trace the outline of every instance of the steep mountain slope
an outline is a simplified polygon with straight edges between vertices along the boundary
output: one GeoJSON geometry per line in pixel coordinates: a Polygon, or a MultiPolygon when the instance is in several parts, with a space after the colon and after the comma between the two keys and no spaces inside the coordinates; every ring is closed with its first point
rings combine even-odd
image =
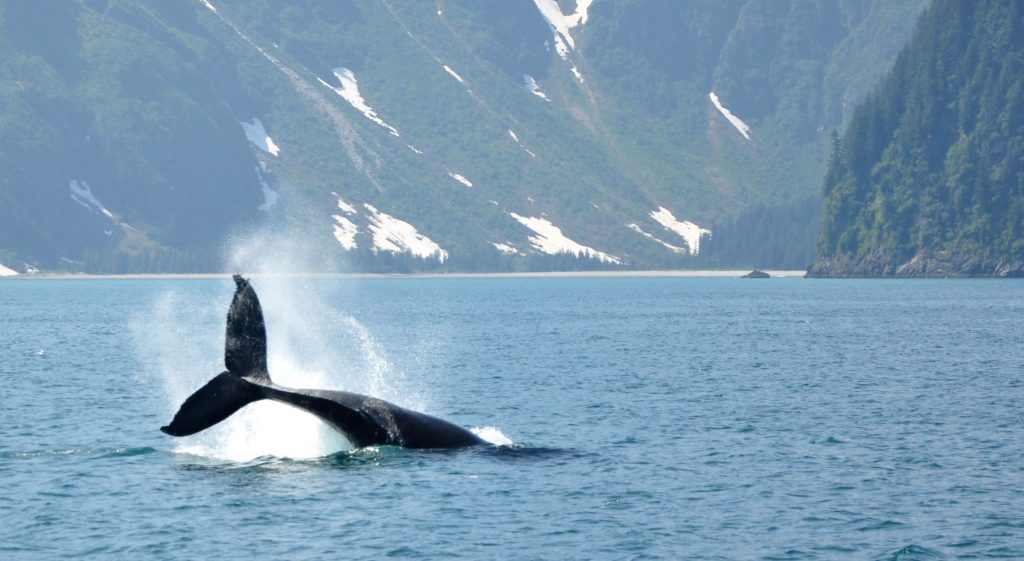
{"type": "Polygon", "coordinates": [[[481,3],[468,0],[287,2],[273,0],[168,2],[84,0],[57,4],[4,3],[0,9],[0,259],[8,267],[104,271],[218,270],[225,240],[255,231],[287,231],[321,250],[324,270],[476,270],[733,265],[803,266],[810,261],[817,195],[829,131],[842,125],[850,106],[889,66],[924,0],[660,2],[557,2],[550,0],[481,3]]]}
{"type": "Polygon", "coordinates": [[[836,142],[825,183],[825,216],[819,242],[819,254],[810,273],[821,276],[875,276],[1024,275],[1024,42],[1024,6],[1019,2],[992,1],[962,2],[940,0],[927,10],[887,80],[858,108],[841,143],[836,142]]]}

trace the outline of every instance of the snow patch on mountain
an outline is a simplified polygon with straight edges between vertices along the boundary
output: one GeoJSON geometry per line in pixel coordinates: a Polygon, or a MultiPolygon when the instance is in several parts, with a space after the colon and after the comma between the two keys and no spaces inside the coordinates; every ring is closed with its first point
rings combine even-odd
{"type": "Polygon", "coordinates": [[[359,231],[355,223],[343,216],[339,215],[331,215],[335,222],[333,226],[334,236],[342,247],[346,250],[352,250],[357,248],[357,244],[355,238],[359,231]]]}
{"type": "Polygon", "coordinates": [[[86,182],[73,179],[70,183],[70,196],[74,201],[93,213],[101,213],[112,220],[117,221],[114,216],[107,208],[106,209],[94,195],[86,182]]]}
{"type": "Polygon", "coordinates": [[[391,126],[378,116],[374,109],[367,104],[360,92],[357,80],[353,72],[345,67],[333,68],[333,73],[340,84],[340,87],[336,87],[330,84],[321,78],[317,77],[320,82],[333,90],[367,118],[389,131],[390,134],[396,137],[400,136],[398,130],[391,126]]]}
{"type": "Polygon", "coordinates": [[[460,83],[465,83],[465,80],[455,71],[447,65],[443,65],[444,70],[453,77],[460,83]]]}
{"type": "Polygon", "coordinates": [[[570,50],[561,36],[555,35],[554,38],[556,51],[559,56],[564,60],[568,60],[570,50]]]}
{"type": "Polygon", "coordinates": [[[437,244],[425,236],[419,233],[415,227],[408,223],[380,211],[371,205],[365,203],[363,205],[370,214],[369,218],[369,228],[373,235],[373,249],[374,253],[381,251],[396,253],[408,252],[418,257],[425,258],[435,257],[442,263],[447,259],[448,253],[437,244]]]}
{"type": "Polygon", "coordinates": [[[582,86],[583,83],[584,85],[584,79],[582,75],[578,69],[575,65],[572,65],[570,69],[572,73],[582,86]]]}
{"type": "Polygon", "coordinates": [[[262,161],[254,168],[258,179],[261,186],[261,190],[264,198],[264,203],[257,208],[261,211],[268,212],[276,205],[279,197],[278,193],[272,190],[269,186],[266,176],[268,172],[266,166],[262,161]]]}
{"type": "Polygon", "coordinates": [[[744,122],[721,104],[720,100],[714,92],[709,92],[709,97],[713,104],[740,133],[748,140],[750,139],[750,127],[744,122]]]}
{"type": "Polygon", "coordinates": [[[575,50],[575,45],[570,30],[578,25],[585,24],[588,18],[588,12],[593,0],[577,0],[575,13],[564,15],[555,0],[534,0],[535,5],[553,30],[556,40],[561,36],[567,44],[575,50]]]}
{"type": "Polygon", "coordinates": [[[684,253],[688,251],[684,248],[675,246],[664,241],[643,230],[640,226],[635,223],[632,223],[627,226],[632,230],[642,235],[647,238],[660,244],[676,253],[684,253]]]}
{"type": "Polygon", "coordinates": [[[515,142],[528,154],[532,157],[537,158],[536,154],[527,148],[521,143],[517,134],[512,130],[508,128],[508,134],[513,140],[515,142]]]}
{"type": "Polygon", "coordinates": [[[5,266],[0,262],[0,277],[15,276],[19,274],[18,272],[5,266]]]}
{"type": "Polygon", "coordinates": [[[278,157],[280,150],[271,137],[267,134],[263,125],[260,119],[254,117],[252,124],[242,121],[240,123],[249,142],[264,152],[278,157]]]}
{"type": "Polygon", "coordinates": [[[492,242],[492,245],[500,252],[504,254],[513,255],[519,254],[519,251],[515,247],[511,245],[506,243],[502,243],[492,242]]]}
{"type": "Polygon", "coordinates": [[[650,211],[650,217],[656,221],[668,230],[675,233],[685,240],[690,251],[690,255],[697,255],[699,251],[700,238],[704,235],[710,235],[711,231],[696,224],[685,220],[681,221],[677,220],[673,214],[667,209],[659,206],[658,211],[650,211]]]}
{"type": "Polygon", "coordinates": [[[539,97],[547,101],[551,101],[546,95],[541,89],[537,81],[531,76],[523,74],[524,83],[530,91],[530,92],[539,97]]]}
{"type": "Polygon", "coordinates": [[[200,0],[208,9],[215,13],[217,13],[217,11],[216,7],[214,7],[212,3],[207,0],[200,0]]]}
{"type": "MultiPolygon", "coordinates": [[[[332,215],[334,221],[333,228],[334,236],[342,247],[346,250],[352,250],[357,248],[356,236],[359,232],[358,226],[351,220],[345,216],[338,214],[332,215]]],[[[335,197],[337,206],[342,212],[350,216],[354,216],[358,214],[356,207],[343,200],[336,192],[330,193],[335,197]]]]}
{"type": "Polygon", "coordinates": [[[535,217],[526,217],[513,213],[509,213],[511,217],[537,234],[528,238],[534,248],[549,255],[556,255],[562,253],[569,253],[578,257],[583,256],[595,258],[602,262],[620,264],[621,260],[619,258],[580,244],[565,236],[560,229],[545,218],[535,217]]]}
{"type": "Polygon", "coordinates": [[[459,173],[447,172],[449,176],[467,187],[473,187],[473,183],[465,177],[459,173]]]}
{"type": "Polygon", "coordinates": [[[333,192],[331,193],[336,199],[338,208],[347,214],[352,215],[356,214],[357,212],[356,208],[352,205],[343,200],[337,193],[333,192]]]}

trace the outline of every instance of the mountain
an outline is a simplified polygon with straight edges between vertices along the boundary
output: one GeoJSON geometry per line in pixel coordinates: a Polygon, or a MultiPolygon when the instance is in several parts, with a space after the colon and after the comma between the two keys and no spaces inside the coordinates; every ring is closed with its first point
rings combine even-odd
{"type": "Polygon", "coordinates": [[[885,81],[857,108],[843,138],[835,141],[825,183],[825,209],[816,262],[809,273],[820,276],[1024,276],[1024,2],[983,0],[969,1],[936,0],[921,18],[912,37],[885,81]]]}
{"type": "Polygon", "coordinates": [[[811,262],[831,131],[844,126],[854,106],[884,74],[907,39],[925,0],[530,1],[479,2],[471,0],[193,1],[83,0],[63,2],[5,2],[0,5],[0,261],[11,270],[211,271],[225,268],[225,247],[258,236],[300,241],[320,270],[515,270],[579,268],[725,266],[802,267],[811,262]]]}

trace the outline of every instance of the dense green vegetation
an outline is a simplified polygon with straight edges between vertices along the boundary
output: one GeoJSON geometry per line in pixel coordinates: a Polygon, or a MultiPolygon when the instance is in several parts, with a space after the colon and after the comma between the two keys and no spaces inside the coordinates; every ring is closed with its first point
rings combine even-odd
{"type": "Polygon", "coordinates": [[[1024,275],[1024,3],[995,0],[962,1],[936,0],[921,18],[910,43],[900,55],[889,77],[857,109],[844,137],[835,139],[825,185],[824,214],[814,275],[1024,275]]]}
{"type": "Polygon", "coordinates": [[[407,271],[508,271],[610,267],[591,258],[539,253],[529,238],[535,235],[510,216],[545,217],[573,241],[622,259],[624,267],[805,267],[811,258],[830,131],[845,125],[850,107],[889,67],[925,0],[659,1],[595,1],[586,24],[573,29],[576,48],[561,59],[550,28],[531,0],[486,3],[467,0],[358,0],[282,2],[278,0],[72,0],[68,2],[0,2],[0,250],[5,266],[102,272],[220,270],[227,240],[239,232],[287,230],[318,249],[321,257],[310,266],[326,270],[407,271]],[[407,222],[449,252],[447,261],[374,251],[364,203],[407,222]],[[686,243],[649,216],[660,207],[713,231],[697,256],[674,252],[629,228],[630,223],[679,247],[686,243]],[[321,80],[337,86],[332,69],[352,69],[365,102],[402,135],[397,137],[361,114],[321,80]],[[345,252],[333,237],[334,191],[360,209],[358,250],[345,252]],[[281,151],[271,156],[248,143],[240,123],[259,118],[281,151]],[[708,100],[711,90],[753,129],[749,140],[741,136],[708,100]],[[70,185],[75,180],[86,183],[111,216],[75,197],[70,185]],[[278,204],[264,211],[261,180],[279,194],[278,204]],[[535,78],[546,98],[530,93],[523,76],[535,78]],[[513,245],[519,255],[500,254],[494,243],[513,245]],[[448,174],[459,173],[474,183],[469,189],[448,174]]]}

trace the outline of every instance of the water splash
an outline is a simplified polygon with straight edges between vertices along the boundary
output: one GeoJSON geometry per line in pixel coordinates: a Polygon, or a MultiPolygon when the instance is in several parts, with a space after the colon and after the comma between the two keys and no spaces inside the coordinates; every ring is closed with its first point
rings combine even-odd
{"type": "Polygon", "coordinates": [[[248,406],[218,426],[198,435],[182,439],[174,448],[174,452],[237,462],[244,462],[263,457],[276,457],[298,459],[317,458],[353,448],[350,442],[342,435],[309,413],[276,402],[262,401],[248,406]]]}
{"type": "MultiPolygon", "coordinates": [[[[302,278],[267,278],[254,281],[260,294],[268,329],[268,366],[276,384],[298,388],[334,388],[370,393],[375,391],[394,399],[397,392],[388,382],[393,379],[391,365],[380,346],[358,320],[329,308],[317,293],[304,287],[302,278]]],[[[154,370],[153,374],[163,382],[167,398],[166,419],[170,418],[185,398],[223,369],[223,337],[226,309],[234,285],[227,279],[215,297],[170,291],[161,295],[151,308],[133,323],[137,351],[154,370]]],[[[233,461],[246,461],[265,456],[305,459],[323,456],[353,448],[343,436],[309,413],[276,402],[262,401],[248,406],[225,421],[201,433],[175,441],[178,452],[233,461]]]]}
{"type": "MultiPolygon", "coordinates": [[[[421,393],[407,390],[408,386],[402,374],[395,371],[382,346],[362,323],[332,307],[329,289],[338,290],[338,283],[324,283],[300,274],[315,268],[316,253],[303,250],[309,243],[293,237],[265,233],[234,240],[228,250],[228,268],[250,276],[259,295],[266,320],[268,339],[268,366],[274,382],[285,387],[339,389],[372,395],[415,408],[424,406],[421,393]]],[[[223,369],[224,320],[234,287],[228,278],[214,292],[168,290],[157,298],[150,309],[142,311],[131,323],[138,354],[151,371],[147,374],[164,385],[166,396],[166,420],[171,418],[184,399],[223,369]]],[[[223,422],[196,435],[175,440],[175,452],[233,461],[246,461],[265,456],[306,459],[352,449],[352,444],[336,431],[311,414],[279,403],[263,401],[250,404],[223,422]]]]}
{"type": "Polygon", "coordinates": [[[469,429],[477,436],[491,444],[498,446],[511,446],[515,443],[498,428],[493,426],[485,426],[483,427],[476,427],[469,429]]]}
{"type": "MultiPolygon", "coordinates": [[[[269,372],[275,384],[295,388],[337,389],[370,395],[419,411],[430,412],[430,393],[410,381],[389,359],[383,345],[363,323],[332,305],[345,283],[328,283],[305,274],[320,265],[323,257],[313,242],[295,234],[262,232],[233,240],[227,249],[226,268],[249,276],[261,300],[267,328],[269,372]]],[[[166,420],[170,419],[185,399],[223,369],[224,322],[234,286],[227,278],[214,291],[166,291],[131,322],[137,353],[150,368],[149,374],[164,385],[166,395],[166,420]]],[[[280,403],[263,401],[250,404],[223,422],[196,435],[175,440],[175,452],[232,461],[247,461],[266,456],[299,459],[322,457],[354,448],[342,435],[311,414],[280,403]]],[[[481,438],[496,445],[509,446],[513,442],[494,426],[472,429],[481,438]]],[[[438,349],[423,350],[433,355],[438,349]]]]}

